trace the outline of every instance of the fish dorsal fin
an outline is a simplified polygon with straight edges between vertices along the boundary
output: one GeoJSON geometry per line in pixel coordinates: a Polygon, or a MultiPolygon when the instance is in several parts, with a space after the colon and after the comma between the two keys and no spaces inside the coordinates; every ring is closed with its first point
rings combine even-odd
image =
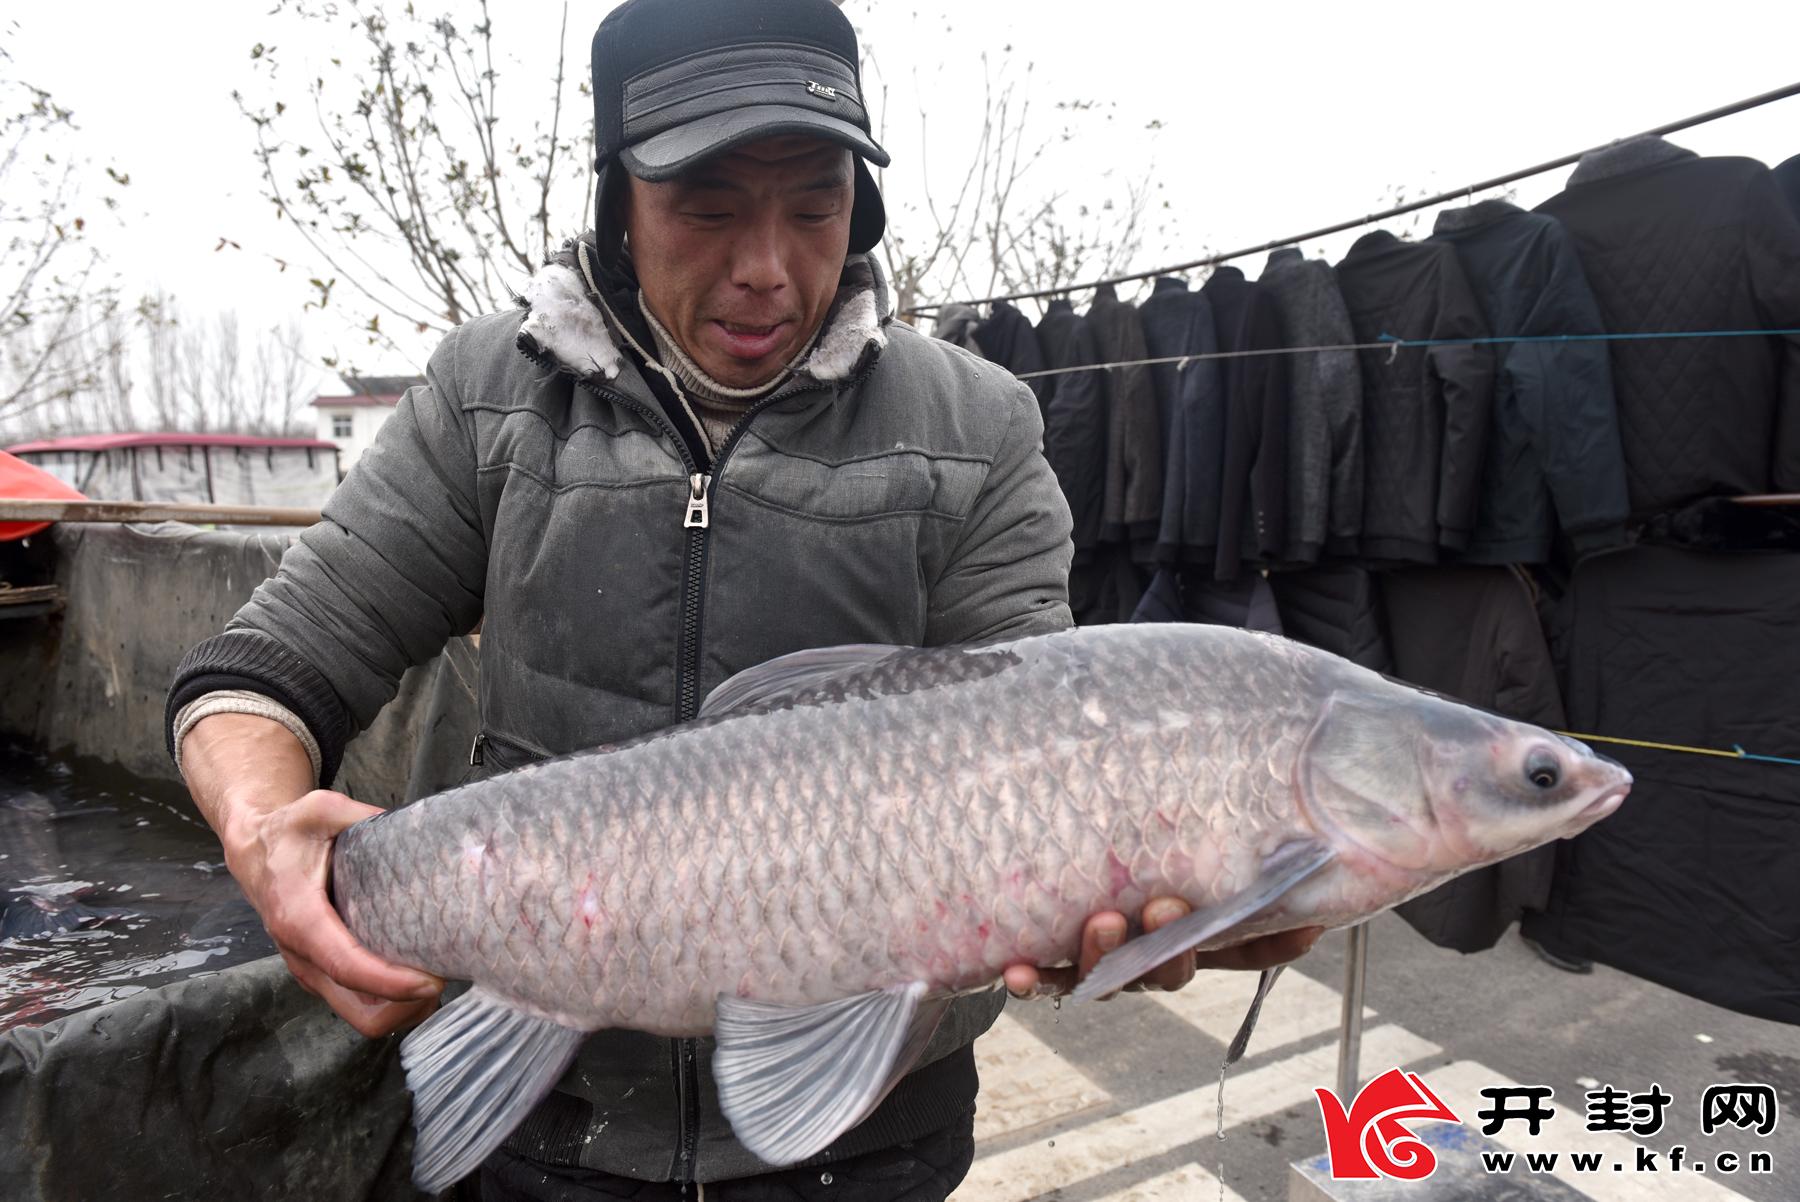
{"type": "Polygon", "coordinates": [[[1335,851],[1323,840],[1309,839],[1287,843],[1266,859],[1256,879],[1245,890],[1214,905],[1199,909],[1149,934],[1135,938],[1103,957],[1071,995],[1072,1002],[1086,1001],[1116,992],[1145,974],[1257,915],[1335,858],[1335,851]]]}
{"type": "Polygon", "coordinates": [[[795,1163],[817,1154],[871,1113],[920,1055],[944,1012],[946,999],[925,997],[925,983],[915,982],[817,1005],[801,1006],[719,996],[715,1028],[717,1047],[712,1064],[722,1109],[740,1143],[773,1167],[795,1163]]]}
{"type": "Polygon", "coordinates": [[[819,686],[836,677],[872,666],[909,648],[884,644],[846,644],[837,646],[807,649],[781,656],[735,674],[708,694],[698,714],[700,719],[717,717],[743,709],[769,704],[819,686]]]}
{"type": "Polygon", "coordinates": [[[448,1188],[483,1162],[548,1092],[572,1060],[586,1033],[526,1014],[478,986],[441,1009],[403,1041],[400,1054],[412,1100],[415,1131],[413,1181],[422,1192],[433,1194],[448,1188]]]}

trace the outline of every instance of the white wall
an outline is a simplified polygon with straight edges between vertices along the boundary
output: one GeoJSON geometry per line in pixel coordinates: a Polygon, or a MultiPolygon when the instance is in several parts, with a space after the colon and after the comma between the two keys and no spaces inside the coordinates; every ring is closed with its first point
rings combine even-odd
{"type": "Polygon", "coordinates": [[[357,406],[317,406],[318,422],[317,438],[336,444],[340,449],[339,468],[346,473],[367,447],[371,445],[378,430],[393,412],[393,407],[385,405],[361,405],[357,406]],[[337,437],[334,432],[334,417],[347,416],[351,422],[351,435],[347,438],[337,437]]]}

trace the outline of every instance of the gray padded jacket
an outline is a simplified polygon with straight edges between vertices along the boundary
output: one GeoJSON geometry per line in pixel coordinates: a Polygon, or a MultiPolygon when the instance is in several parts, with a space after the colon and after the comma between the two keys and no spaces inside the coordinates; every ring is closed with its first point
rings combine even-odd
{"type": "MultiPolygon", "coordinates": [[[[301,713],[335,764],[334,723],[361,730],[393,695],[401,674],[481,622],[482,773],[627,739],[692,717],[708,692],[734,673],[790,651],[838,643],[949,644],[1047,632],[1069,625],[1070,512],[1041,451],[1042,425],[1035,396],[998,366],[886,318],[886,290],[872,262],[853,255],[822,334],[794,376],[742,420],[710,465],[698,463],[568,259],[544,267],[524,291],[528,308],[477,318],[452,332],[323,511],[225,631],[183,661],[170,701],[220,683],[263,688],[301,713]]],[[[508,1145],[532,1155],[641,1179],[714,1180],[754,1174],[764,1167],[731,1137],[708,1072],[710,1040],[668,1040],[620,1030],[594,1035],[549,1101],[508,1145]]],[[[913,1138],[966,1116],[974,1101],[971,1041],[998,1016],[999,996],[958,1003],[917,1069],[870,1118],[819,1157],[826,1161],[913,1138]]]]}

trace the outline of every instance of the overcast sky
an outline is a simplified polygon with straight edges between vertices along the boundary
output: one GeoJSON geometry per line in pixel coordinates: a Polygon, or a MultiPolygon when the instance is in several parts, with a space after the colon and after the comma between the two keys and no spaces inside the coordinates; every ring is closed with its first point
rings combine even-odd
{"type": "MultiPolygon", "coordinates": [[[[1035,190],[1098,197],[1148,174],[1169,202],[1162,235],[1144,248],[1142,268],[1285,235],[1378,208],[1390,189],[1445,190],[1800,80],[1800,3],[1625,4],[1578,1],[1473,6],[1406,0],[1381,5],[1030,0],[947,5],[899,0],[846,0],[887,81],[885,135],[897,162],[886,180],[889,209],[903,229],[927,177],[939,188],[967,162],[985,68],[1025,79],[1046,134],[1058,127],[1058,101],[1099,102],[1033,179],[1035,190]]],[[[268,255],[305,260],[262,199],[251,130],[229,97],[234,88],[258,88],[248,48],[259,41],[279,45],[292,71],[355,47],[304,36],[265,0],[191,0],[179,5],[93,0],[16,12],[4,33],[18,74],[76,110],[86,155],[130,172],[126,228],[101,232],[129,289],[167,288],[192,308],[229,307],[260,323],[300,310],[310,269],[277,273],[268,255]],[[214,251],[223,236],[247,249],[214,251]]],[[[1747,154],[1772,164],[1800,151],[1800,98],[1684,133],[1675,140],[1704,154],[1747,154]]],[[[523,107],[542,93],[529,76],[545,69],[562,6],[545,0],[512,0],[499,10],[501,41],[533,56],[513,69],[511,104],[523,107]]],[[[570,6],[571,61],[584,72],[591,31],[610,4],[570,6]]],[[[338,320],[309,313],[305,329],[315,352],[357,350],[338,320]]],[[[1518,184],[1518,201],[1531,206],[1562,187],[1566,170],[1518,184]]],[[[1355,234],[1305,249],[1340,258],[1355,234]]]]}

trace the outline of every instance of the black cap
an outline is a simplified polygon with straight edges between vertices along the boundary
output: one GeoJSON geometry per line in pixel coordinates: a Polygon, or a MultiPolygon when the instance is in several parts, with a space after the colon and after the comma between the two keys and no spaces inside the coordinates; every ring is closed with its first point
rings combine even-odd
{"type": "Polygon", "coordinates": [[[878,243],[885,227],[885,209],[866,163],[886,167],[890,156],[872,139],[870,118],[862,97],[855,30],[831,0],[627,0],[604,19],[592,42],[596,156],[604,204],[608,168],[616,161],[632,174],[650,181],[669,179],[702,160],[759,139],[802,133],[848,146],[856,155],[850,250],[863,253],[878,243]]]}

